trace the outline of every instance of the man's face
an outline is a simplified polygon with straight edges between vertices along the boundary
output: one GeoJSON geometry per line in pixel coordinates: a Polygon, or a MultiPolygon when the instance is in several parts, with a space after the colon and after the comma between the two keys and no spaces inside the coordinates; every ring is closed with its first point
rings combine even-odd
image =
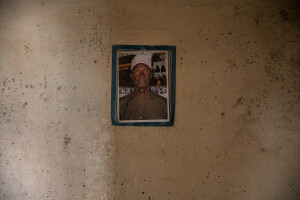
{"type": "Polygon", "coordinates": [[[148,66],[144,64],[140,63],[135,66],[133,71],[132,71],[130,75],[132,80],[135,87],[140,88],[144,88],[148,87],[152,76],[151,72],[148,66]]]}

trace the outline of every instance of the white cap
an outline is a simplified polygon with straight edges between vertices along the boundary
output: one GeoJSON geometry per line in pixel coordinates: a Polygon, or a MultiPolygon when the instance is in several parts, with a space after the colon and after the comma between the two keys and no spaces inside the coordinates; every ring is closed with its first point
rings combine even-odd
{"type": "Polygon", "coordinates": [[[138,54],[132,59],[131,64],[131,71],[132,71],[135,65],[142,63],[146,65],[150,68],[151,68],[151,64],[152,54],[151,54],[141,53],[143,54],[138,54]]]}

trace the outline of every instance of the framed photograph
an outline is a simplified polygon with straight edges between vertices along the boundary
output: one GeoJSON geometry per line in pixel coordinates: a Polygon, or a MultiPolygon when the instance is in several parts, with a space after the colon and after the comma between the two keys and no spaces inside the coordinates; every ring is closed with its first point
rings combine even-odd
{"type": "Polygon", "coordinates": [[[112,45],[112,77],[111,100],[111,117],[113,125],[122,126],[173,126],[174,122],[175,104],[175,89],[176,55],[176,46],[156,46],[134,45],[112,45]]]}

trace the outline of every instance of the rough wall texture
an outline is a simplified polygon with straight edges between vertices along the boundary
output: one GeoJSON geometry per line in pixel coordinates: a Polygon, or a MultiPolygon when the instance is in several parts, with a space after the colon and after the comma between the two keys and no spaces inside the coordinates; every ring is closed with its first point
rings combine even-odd
{"type": "Polygon", "coordinates": [[[85,1],[73,0],[62,1],[14,0],[0,0],[0,199],[120,199],[124,200],[145,199],[149,200],[224,199],[274,200],[289,199],[300,199],[300,151],[299,135],[300,129],[300,3],[296,0],[279,1],[263,0],[246,1],[234,0],[164,0],[85,1]],[[111,44],[177,45],[177,73],[175,126],[170,128],[147,127],[112,127],[110,120],[111,44]]]}

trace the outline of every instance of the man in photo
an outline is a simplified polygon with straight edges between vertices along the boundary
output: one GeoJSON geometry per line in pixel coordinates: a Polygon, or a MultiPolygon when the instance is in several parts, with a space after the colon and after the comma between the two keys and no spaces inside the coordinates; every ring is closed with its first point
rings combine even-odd
{"type": "Polygon", "coordinates": [[[155,94],[151,91],[150,86],[150,81],[152,77],[151,68],[151,61],[152,55],[150,54],[142,53],[137,55],[132,59],[131,64],[131,71],[130,76],[134,86],[134,92],[130,94],[119,99],[119,112],[120,120],[146,120],[167,119],[167,99],[161,96],[155,94]]]}

